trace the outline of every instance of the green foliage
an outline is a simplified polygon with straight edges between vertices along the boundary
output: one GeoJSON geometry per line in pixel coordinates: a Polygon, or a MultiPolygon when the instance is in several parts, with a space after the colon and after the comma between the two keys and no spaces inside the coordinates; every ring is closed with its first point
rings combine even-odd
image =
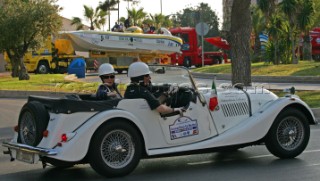
{"type": "Polygon", "coordinates": [[[132,25],[140,26],[141,25],[144,18],[145,18],[147,14],[148,13],[144,12],[144,8],[141,8],[137,10],[138,9],[133,8],[131,9],[127,9],[128,13],[128,16],[131,16],[131,20],[133,23],[132,25]]]}
{"type": "Polygon", "coordinates": [[[2,6],[0,6],[0,36],[1,34],[0,43],[0,51],[5,50],[8,54],[11,60],[11,64],[13,65],[13,76],[18,76],[18,70],[20,79],[28,78],[25,67],[22,60],[23,56],[29,48],[36,48],[40,47],[41,43],[50,35],[56,33],[60,28],[62,23],[59,15],[60,7],[54,4],[57,0],[35,0],[31,1],[11,0],[2,0],[2,6]]]}
{"type": "MultiPolygon", "coordinates": [[[[213,37],[218,36],[220,35],[219,28],[219,20],[215,12],[211,9],[207,3],[200,3],[198,6],[194,7],[190,7],[186,8],[172,16],[172,18],[173,26],[190,27],[196,27],[196,25],[200,22],[204,22],[208,24],[209,26],[209,31],[207,35],[204,37],[213,37]]],[[[214,46],[213,46],[207,42],[205,40],[204,43],[204,50],[207,51],[214,51],[219,49],[214,46]]]]}
{"type": "MultiPolygon", "coordinates": [[[[90,30],[99,29],[105,25],[106,24],[106,20],[105,18],[107,15],[107,11],[102,10],[99,6],[97,8],[93,9],[93,8],[86,5],[84,5],[84,17],[90,24],[90,30]]],[[[81,18],[77,17],[73,17],[72,20],[71,25],[76,25],[78,30],[83,29],[84,26],[82,22],[81,18]]]]}
{"type": "Polygon", "coordinates": [[[40,75],[36,75],[32,74],[30,80],[19,81],[17,78],[5,77],[1,77],[0,82],[0,90],[17,90],[34,91],[38,91],[61,92],[67,92],[88,93],[95,93],[96,90],[99,84],[100,83],[96,82],[89,83],[77,81],[65,80],[66,75],[64,74],[54,74],[40,75]]]}

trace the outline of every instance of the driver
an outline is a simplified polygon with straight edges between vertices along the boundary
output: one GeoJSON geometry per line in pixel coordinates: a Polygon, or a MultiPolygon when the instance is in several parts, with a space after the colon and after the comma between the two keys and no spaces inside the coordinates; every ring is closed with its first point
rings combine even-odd
{"type": "MultiPolygon", "coordinates": [[[[172,108],[160,103],[160,102],[152,92],[154,89],[155,91],[154,86],[151,86],[151,82],[150,71],[148,65],[142,62],[133,62],[129,67],[128,71],[128,75],[131,79],[131,83],[128,85],[124,95],[124,98],[130,99],[141,98],[145,99],[152,110],[156,109],[159,113],[164,114],[175,112],[180,112],[181,114],[184,110],[181,108],[172,108]]],[[[172,94],[178,91],[178,87],[170,86],[169,90],[165,93],[169,94],[172,94]]]]}

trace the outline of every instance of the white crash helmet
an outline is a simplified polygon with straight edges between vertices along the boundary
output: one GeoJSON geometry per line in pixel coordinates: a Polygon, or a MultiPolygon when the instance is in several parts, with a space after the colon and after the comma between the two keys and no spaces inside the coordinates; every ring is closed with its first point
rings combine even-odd
{"type": "Polygon", "coordinates": [[[98,70],[98,72],[99,76],[107,74],[111,74],[115,73],[114,69],[112,65],[108,63],[104,63],[102,64],[101,64],[98,70]]]}
{"type": "Polygon", "coordinates": [[[132,78],[134,77],[138,77],[144,75],[149,74],[151,73],[147,64],[143,62],[135,62],[131,64],[128,69],[128,77],[132,78]]]}

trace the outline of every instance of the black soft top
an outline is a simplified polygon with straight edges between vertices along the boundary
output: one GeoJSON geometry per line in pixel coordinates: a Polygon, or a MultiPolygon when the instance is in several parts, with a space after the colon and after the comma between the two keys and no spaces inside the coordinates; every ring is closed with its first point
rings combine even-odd
{"type": "Polygon", "coordinates": [[[89,96],[68,95],[68,96],[60,98],[47,97],[43,96],[29,96],[28,98],[28,102],[35,101],[37,101],[43,104],[48,111],[55,113],[60,113],[69,114],[77,112],[98,112],[110,109],[116,108],[118,104],[121,99],[101,100],[96,100],[93,98],[87,100],[81,98],[86,98],[89,96]]]}

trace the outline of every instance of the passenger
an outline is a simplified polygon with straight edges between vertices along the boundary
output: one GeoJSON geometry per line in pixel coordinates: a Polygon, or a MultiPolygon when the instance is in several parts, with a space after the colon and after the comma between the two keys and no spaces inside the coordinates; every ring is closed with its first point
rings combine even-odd
{"type": "Polygon", "coordinates": [[[113,32],[118,32],[120,28],[120,26],[116,21],[115,24],[112,29],[113,32]]]}
{"type": "Polygon", "coordinates": [[[130,27],[131,25],[131,16],[130,16],[124,21],[124,25],[126,29],[130,27]]]}
{"type": "MultiPolygon", "coordinates": [[[[155,90],[151,83],[150,71],[148,65],[142,62],[133,62],[129,67],[128,71],[128,75],[131,79],[131,83],[128,85],[124,95],[124,98],[130,99],[141,98],[145,99],[151,109],[152,110],[156,109],[159,113],[165,114],[175,112],[177,111],[181,113],[184,111],[182,108],[172,108],[160,103],[160,101],[158,100],[153,92],[155,90]]],[[[178,91],[178,87],[173,86],[169,86],[171,87],[165,93],[166,95],[174,93],[178,91]]]]}
{"type": "Polygon", "coordinates": [[[98,88],[97,92],[96,93],[96,98],[102,100],[111,99],[122,98],[122,97],[118,89],[117,90],[117,85],[115,82],[115,73],[114,69],[112,65],[108,63],[104,63],[99,67],[98,74],[102,81],[102,83],[98,88]]]}

